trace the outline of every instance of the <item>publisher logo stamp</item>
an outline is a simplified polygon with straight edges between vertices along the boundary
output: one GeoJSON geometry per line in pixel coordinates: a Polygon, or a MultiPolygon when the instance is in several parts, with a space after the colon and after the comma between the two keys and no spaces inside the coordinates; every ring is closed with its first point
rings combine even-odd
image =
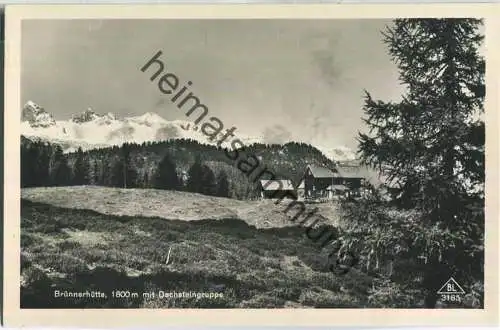
{"type": "Polygon", "coordinates": [[[453,303],[461,303],[462,301],[462,297],[465,293],[465,292],[461,286],[459,285],[455,279],[451,277],[438,291],[437,293],[440,295],[442,300],[446,302],[453,303]]]}

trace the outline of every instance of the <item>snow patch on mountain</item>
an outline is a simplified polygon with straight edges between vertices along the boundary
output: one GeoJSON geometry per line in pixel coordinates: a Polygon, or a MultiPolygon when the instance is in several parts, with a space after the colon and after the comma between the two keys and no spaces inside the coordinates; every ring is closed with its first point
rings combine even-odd
{"type": "Polygon", "coordinates": [[[145,125],[149,127],[150,127],[161,124],[166,124],[169,122],[157,114],[152,112],[148,112],[140,116],[126,118],[126,121],[139,124],[145,125]]]}
{"type": "MultiPolygon", "coordinates": [[[[127,142],[140,143],[151,141],[160,141],[172,139],[188,139],[197,141],[203,144],[216,144],[218,140],[210,141],[202,131],[200,126],[188,121],[177,120],[173,121],[167,121],[156,113],[148,112],[142,115],[120,119],[111,112],[101,116],[90,108],[83,112],[75,115],[70,120],[54,121],[49,125],[40,125],[42,115],[52,117],[49,113],[45,112],[41,107],[30,101],[25,108],[21,124],[21,133],[27,137],[35,137],[58,143],[64,142],[65,152],[73,151],[80,147],[85,150],[94,148],[94,146],[105,147],[120,145],[127,142]]],[[[230,147],[230,138],[221,146],[230,147]]]]}
{"type": "MultiPolygon", "coordinates": [[[[102,115],[89,108],[85,111],[75,115],[69,120],[63,120],[55,121],[50,114],[34,102],[30,101],[24,106],[21,127],[21,132],[25,137],[45,140],[60,144],[65,152],[73,152],[80,147],[84,150],[121,145],[126,142],[139,144],[151,141],[163,141],[173,139],[182,139],[193,140],[205,145],[216,145],[226,135],[226,128],[213,139],[202,131],[202,126],[186,120],[177,120],[169,121],[154,112],[148,112],[139,116],[126,117],[122,119],[111,113],[102,115]]],[[[235,131],[233,136],[228,136],[220,146],[224,148],[233,149],[233,145],[237,147],[248,146],[257,143],[265,143],[263,136],[246,136],[235,131]],[[237,138],[241,143],[235,143],[237,138]]],[[[336,161],[353,160],[356,156],[353,151],[346,147],[333,148],[317,147],[326,157],[336,161]]],[[[210,134],[210,128],[206,126],[205,130],[210,134]]]]}

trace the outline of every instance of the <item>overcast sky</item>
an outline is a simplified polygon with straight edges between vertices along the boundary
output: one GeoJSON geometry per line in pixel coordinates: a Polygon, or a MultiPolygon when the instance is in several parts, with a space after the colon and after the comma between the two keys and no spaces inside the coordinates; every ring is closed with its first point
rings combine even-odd
{"type": "Polygon", "coordinates": [[[345,145],[356,148],[355,138],[362,125],[363,89],[384,100],[397,99],[401,93],[395,66],[388,55],[380,33],[390,21],[374,20],[52,20],[35,21],[23,21],[22,40],[22,103],[32,100],[41,105],[58,120],[70,118],[73,114],[91,107],[98,113],[112,112],[122,116],[140,115],[146,112],[155,112],[167,119],[186,119],[185,115],[165,97],[140,69],[158,50],[163,51],[163,59],[168,71],[176,74],[183,84],[190,79],[193,83],[191,90],[210,110],[210,114],[221,119],[225,127],[236,126],[239,133],[250,135],[265,134],[269,139],[289,139],[308,142],[320,141],[329,146],[345,145]]]}

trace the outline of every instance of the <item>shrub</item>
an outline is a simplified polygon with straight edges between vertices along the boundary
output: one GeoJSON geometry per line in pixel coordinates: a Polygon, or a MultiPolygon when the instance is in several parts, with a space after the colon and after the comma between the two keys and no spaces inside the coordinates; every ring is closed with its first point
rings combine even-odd
{"type": "Polygon", "coordinates": [[[22,273],[24,281],[26,287],[30,287],[31,289],[48,288],[50,287],[51,281],[45,272],[37,267],[31,267],[28,268],[22,273]]]}
{"type": "Polygon", "coordinates": [[[22,248],[27,248],[37,243],[40,243],[41,239],[33,236],[34,235],[22,232],[21,233],[20,241],[21,247],[22,248]]]}
{"type": "Polygon", "coordinates": [[[480,281],[478,281],[473,284],[470,288],[470,292],[467,293],[464,297],[464,305],[468,308],[484,308],[484,284],[480,281]]]}
{"type": "Polygon", "coordinates": [[[81,248],[81,246],[78,242],[65,240],[66,241],[58,242],[57,244],[58,248],[63,251],[64,251],[81,248]]]}
{"type": "Polygon", "coordinates": [[[416,300],[416,294],[413,292],[404,290],[401,286],[393,282],[386,278],[375,280],[373,286],[369,291],[368,301],[371,307],[378,308],[408,308],[415,307],[418,303],[416,300]]]}
{"type": "Polygon", "coordinates": [[[24,271],[22,275],[24,280],[21,289],[21,296],[20,298],[21,308],[47,308],[53,302],[51,286],[52,282],[48,276],[44,272],[44,271],[36,267],[31,266],[24,271]]]}
{"type": "Polygon", "coordinates": [[[278,298],[278,299],[288,301],[298,301],[300,297],[302,290],[301,288],[297,287],[280,287],[282,288],[277,288],[272,291],[272,294],[278,298]]]}
{"type": "Polygon", "coordinates": [[[24,253],[21,252],[20,259],[20,265],[21,271],[22,271],[29,268],[32,264],[32,262],[28,256],[24,253]]]}
{"type": "Polygon", "coordinates": [[[85,262],[80,259],[67,254],[61,253],[41,253],[36,256],[36,261],[42,266],[53,270],[59,272],[67,274],[72,274],[82,272],[88,268],[85,262]]]}

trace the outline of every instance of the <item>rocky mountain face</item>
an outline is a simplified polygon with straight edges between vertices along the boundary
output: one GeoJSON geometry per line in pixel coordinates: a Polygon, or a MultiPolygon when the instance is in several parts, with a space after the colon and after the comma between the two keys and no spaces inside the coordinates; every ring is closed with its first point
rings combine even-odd
{"type": "Polygon", "coordinates": [[[97,114],[90,108],[87,109],[87,110],[79,114],[77,114],[73,115],[71,121],[78,124],[89,122],[97,119],[101,118],[101,116],[97,114]]]}
{"type": "Polygon", "coordinates": [[[37,104],[29,100],[25,105],[22,110],[22,121],[28,122],[30,126],[36,128],[38,127],[45,128],[56,125],[56,122],[51,114],[49,113],[43,108],[37,104]]]}

